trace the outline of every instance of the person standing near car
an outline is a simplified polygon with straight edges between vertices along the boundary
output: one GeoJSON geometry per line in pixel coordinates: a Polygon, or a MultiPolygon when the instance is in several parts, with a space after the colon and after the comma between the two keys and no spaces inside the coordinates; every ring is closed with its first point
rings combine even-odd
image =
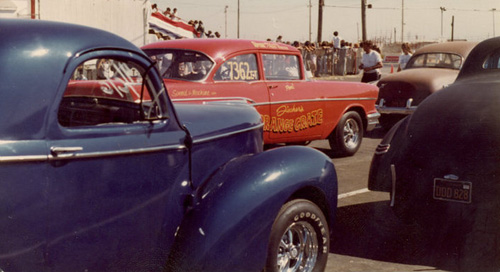
{"type": "Polygon", "coordinates": [[[398,72],[404,69],[405,67],[412,55],[412,52],[409,43],[403,43],[401,47],[403,53],[400,55],[399,60],[397,72],[398,70],[398,72]]]}
{"type": "Polygon", "coordinates": [[[378,80],[380,76],[380,69],[383,67],[382,63],[382,59],[380,55],[377,51],[373,50],[373,43],[370,41],[363,42],[363,47],[364,53],[362,57],[361,63],[359,67],[363,72],[363,74],[361,82],[365,83],[378,80]]]}

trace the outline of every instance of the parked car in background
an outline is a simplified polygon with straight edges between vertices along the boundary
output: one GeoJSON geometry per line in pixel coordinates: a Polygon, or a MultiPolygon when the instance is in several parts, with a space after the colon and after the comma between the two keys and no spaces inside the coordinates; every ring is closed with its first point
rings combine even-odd
{"type": "Polygon", "coordinates": [[[437,244],[446,245],[457,245],[461,271],[498,271],[500,267],[500,166],[500,99],[500,38],[494,38],[482,42],[472,50],[454,84],[431,96],[421,103],[412,115],[404,119],[393,127],[378,146],[372,161],[369,178],[369,190],[390,192],[391,198],[390,204],[398,216],[408,222],[415,222],[434,233],[437,244]]]}
{"type": "Polygon", "coordinates": [[[265,144],[288,143],[305,143],[313,140],[328,139],[333,152],[342,156],[349,156],[355,154],[361,144],[364,133],[373,129],[378,122],[379,115],[375,107],[375,102],[378,96],[378,89],[372,85],[352,82],[314,81],[306,79],[301,53],[294,47],[279,43],[260,41],[220,39],[186,39],[180,40],[157,42],[142,47],[146,54],[156,61],[173,102],[186,102],[195,103],[221,101],[237,101],[254,106],[260,113],[264,122],[264,140],[265,144]]]}
{"type": "Polygon", "coordinates": [[[131,43],[115,35],[88,27],[36,20],[2,19],[0,23],[0,59],[2,63],[0,101],[0,271],[323,271],[329,254],[330,236],[337,203],[337,183],[335,169],[329,157],[309,147],[286,147],[263,151],[261,116],[250,106],[172,104],[166,91],[162,78],[149,57],[131,43]]]}
{"type": "Polygon", "coordinates": [[[417,50],[410,59],[405,69],[397,73],[384,76],[378,81],[379,95],[377,102],[377,108],[381,115],[379,122],[383,128],[388,129],[394,125],[397,121],[414,112],[417,107],[424,99],[454,82],[465,60],[472,49],[477,43],[473,42],[458,41],[427,45],[417,50]]]}

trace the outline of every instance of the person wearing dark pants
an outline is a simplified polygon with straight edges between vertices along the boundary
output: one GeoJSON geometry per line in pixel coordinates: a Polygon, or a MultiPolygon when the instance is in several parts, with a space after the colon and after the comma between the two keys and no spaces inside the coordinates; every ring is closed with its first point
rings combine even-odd
{"type": "Polygon", "coordinates": [[[362,57],[361,63],[359,67],[363,72],[363,74],[361,82],[366,82],[364,83],[375,81],[380,78],[380,68],[383,67],[381,55],[377,51],[373,50],[373,43],[370,41],[363,42],[363,47],[364,53],[362,57]]]}

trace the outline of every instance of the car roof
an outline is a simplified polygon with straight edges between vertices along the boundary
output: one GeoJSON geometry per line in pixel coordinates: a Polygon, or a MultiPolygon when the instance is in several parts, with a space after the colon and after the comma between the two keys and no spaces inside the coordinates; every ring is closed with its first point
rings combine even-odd
{"type": "Polygon", "coordinates": [[[488,77],[496,80],[498,77],[498,73],[499,69],[484,69],[483,66],[486,60],[492,55],[497,53],[500,49],[500,37],[495,37],[493,38],[487,39],[479,43],[471,52],[469,56],[465,62],[459,75],[457,81],[461,80],[466,79],[472,76],[477,76],[479,75],[488,77]]]}
{"type": "Polygon", "coordinates": [[[447,42],[431,44],[422,47],[416,50],[414,55],[429,53],[437,52],[444,53],[453,53],[458,54],[463,57],[466,57],[469,53],[474,47],[478,42],[460,41],[454,41],[452,42],[447,42]]]}
{"type": "Polygon", "coordinates": [[[197,39],[183,39],[163,41],[152,43],[141,48],[144,49],[173,48],[180,49],[184,49],[197,51],[201,51],[215,59],[229,55],[240,51],[253,50],[258,50],[276,52],[293,52],[295,53],[300,52],[295,47],[281,43],[264,41],[239,39],[226,39],[204,38],[197,39]]]}
{"type": "Polygon", "coordinates": [[[3,40],[0,44],[0,59],[2,63],[0,67],[0,94],[2,98],[0,102],[0,138],[15,135],[19,138],[32,137],[42,137],[41,130],[46,115],[55,97],[62,79],[65,73],[65,68],[70,60],[77,57],[83,52],[101,48],[132,51],[145,56],[136,46],[122,38],[104,31],[88,27],[63,23],[38,20],[12,19],[0,19],[0,36],[3,40]]]}

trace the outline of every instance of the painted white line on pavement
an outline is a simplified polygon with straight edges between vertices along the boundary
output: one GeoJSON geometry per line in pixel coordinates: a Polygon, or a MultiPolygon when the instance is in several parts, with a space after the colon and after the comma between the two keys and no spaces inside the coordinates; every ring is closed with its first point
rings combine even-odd
{"type": "Polygon", "coordinates": [[[345,193],[338,195],[338,199],[346,198],[352,196],[360,194],[369,192],[368,188],[363,188],[365,189],[362,189],[345,193]]]}

